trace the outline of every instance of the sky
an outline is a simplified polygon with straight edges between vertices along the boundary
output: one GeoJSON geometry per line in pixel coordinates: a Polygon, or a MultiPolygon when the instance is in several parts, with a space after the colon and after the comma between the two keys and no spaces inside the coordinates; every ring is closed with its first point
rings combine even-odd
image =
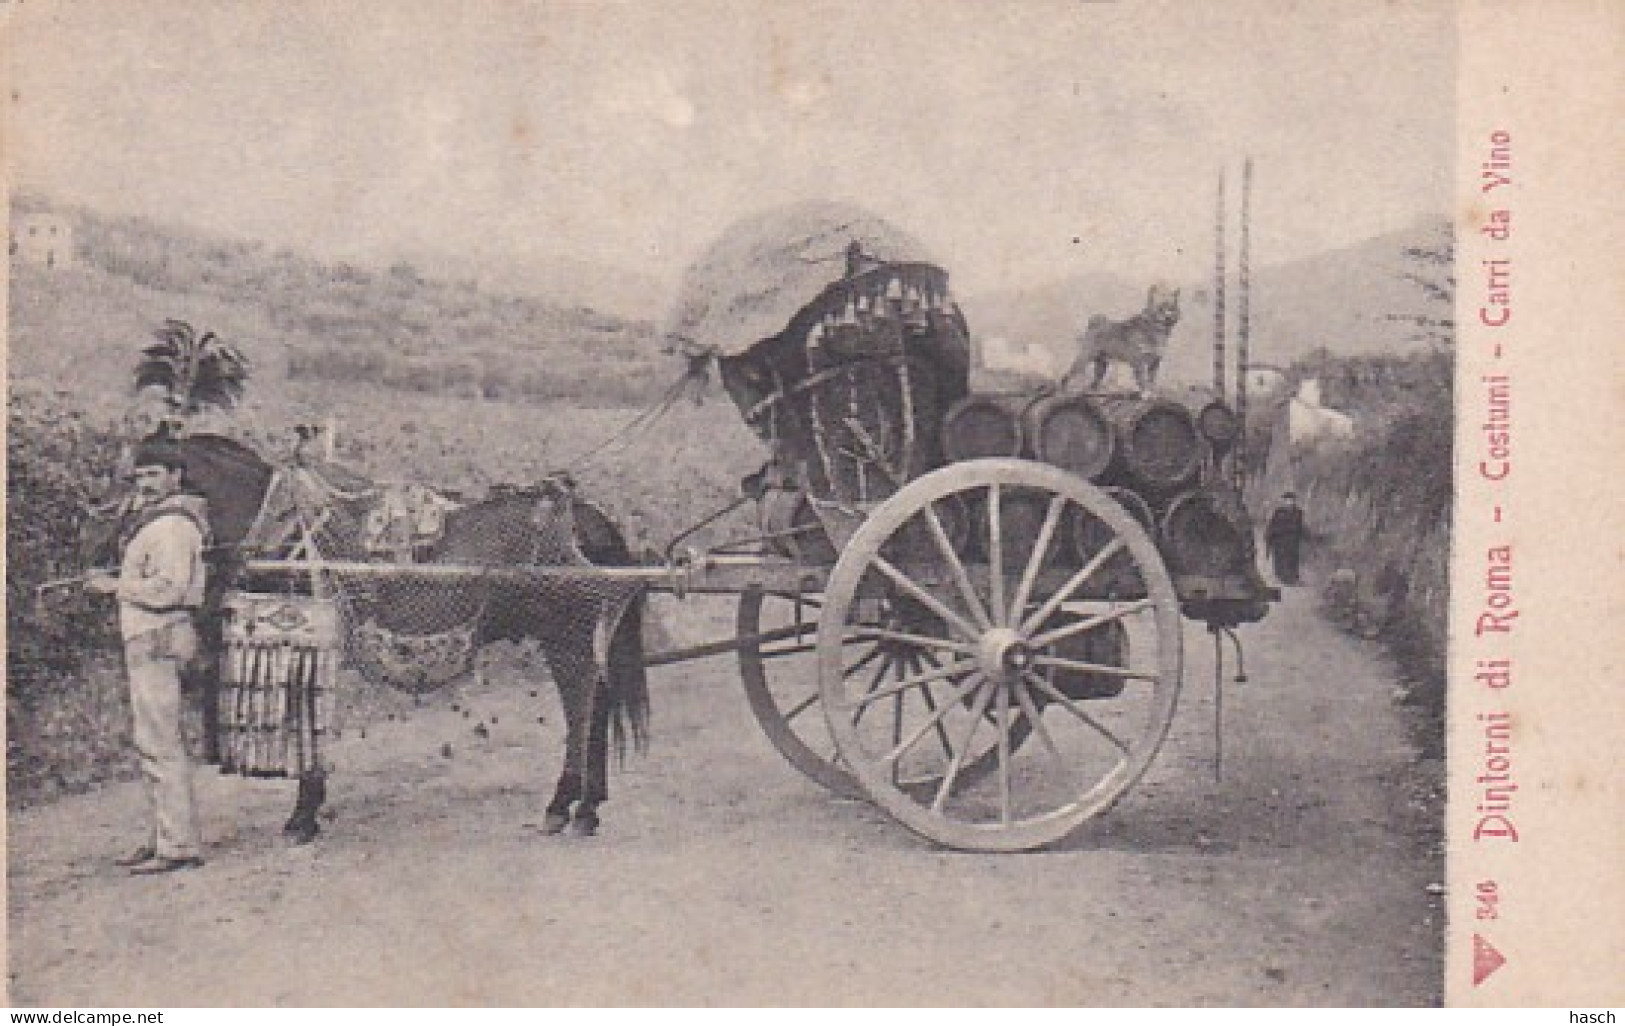
{"type": "Polygon", "coordinates": [[[1449,1],[1233,0],[1222,3],[1059,0],[838,2],[533,3],[504,0],[235,3],[219,0],[35,0],[6,6],[14,96],[6,148],[16,183],[56,199],[288,246],[323,258],[384,262],[402,255],[445,252],[476,263],[558,255],[628,267],[668,284],[736,216],[811,197],[860,202],[923,239],[963,290],[995,290],[1092,271],[1177,279],[1203,276],[1212,263],[1216,177],[1254,158],[1253,259],[1268,263],[1312,254],[1450,212],[1454,145],[1454,11],[1449,1]]]}

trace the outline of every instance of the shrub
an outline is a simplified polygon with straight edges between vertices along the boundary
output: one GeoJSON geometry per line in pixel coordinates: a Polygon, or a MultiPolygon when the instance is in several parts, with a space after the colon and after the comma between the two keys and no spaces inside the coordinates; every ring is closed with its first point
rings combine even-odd
{"type": "Polygon", "coordinates": [[[118,670],[111,605],[76,588],[55,589],[42,598],[38,586],[77,574],[77,536],[97,484],[115,462],[116,439],[76,414],[53,411],[43,398],[13,394],[8,400],[7,575],[7,744],[8,799],[13,805],[63,790],[74,790],[127,768],[127,719],[122,678],[118,670]]]}
{"type": "Polygon", "coordinates": [[[1360,587],[1342,616],[1352,628],[1387,645],[1412,685],[1411,697],[1433,715],[1443,715],[1448,636],[1448,578],[1453,485],[1452,362],[1448,351],[1432,350],[1418,355],[1321,360],[1313,372],[1339,384],[1343,408],[1354,414],[1359,427],[1353,443],[1296,453],[1293,472],[1317,541],[1308,554],[1312,564],[1324,569],[1346,567],[1358,569],[1360,587]]]}

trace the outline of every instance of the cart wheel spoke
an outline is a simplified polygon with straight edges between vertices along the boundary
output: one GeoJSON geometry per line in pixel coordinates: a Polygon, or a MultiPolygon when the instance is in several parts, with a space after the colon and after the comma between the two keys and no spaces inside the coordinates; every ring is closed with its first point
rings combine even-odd
{"type": "Polygon", "coordinates": [[[959,555],[956,551],[933,506],[928,503],[923,510],[924,516],[943,561],[948,568],[976,626],[984,630],[993,625],[986,609],[959,555]]]}
{"type": "Polygon", "coordinates": [[[815,693],[784,712],[783,717],[786,722],[792,721],[820,701],[820,696],[815,693]]]}
{"type": "MultiPolygon", "coordinates": [[[[954,754],[954,750],[949,739],[945,726],[939,721],[934,728],[937,735],[945,757],[952,758],[954,754]]],[[[926,685],[920,689],[920,695],[929,712],[936,713],[938,706],[930,686],[926,685]]],[[[914,668],[920,669],[917,661],[914,668]]]]}
{"type": "Polygon", "coordinates": [[[954,703],[961,701],[981,684],[984,679],[978,674],[954,688],[953,702],[944,704],[935,711],[904,740],[900,741],[888,752],[879,758],[883,764],[894,764],[905,755],[937,724],[954,708],[954,703]]]}
{"type": "Polygon", "coordinates": [[[1117,609],[1068,624],[1034,636],[1030,643],[1036,648],[1044,648],[1070,637],[1096,629],[1106,624],[1120,621],[1125,618],[1153,608],[1153,603],[1149,598],[1128,603],[1117,609]]]}
{"type": "Polygon", "coordinates": [[[992,607],[991,614],[995,626],[1010,626],[1006,603],[1002,527],[1002,496],[1000,487],[997,483],[989,484],[987,501],[988,519],[988,536],[987,545],[989,569],[989,590],[992,607]]]}
{"type": "Polygon", "coordinates": [[[975,641],[980,635],[980,629],[927,591],[880,555],[876,554],[872,559],[871,565],[882,573],[911,597],[956,628],[966,640],[975,641]]]}
{"type": "Polygon", "coordinates": [[[938,649],[952,652],[969,654],[975,652],[975,646],[968,643],[885,628],[865,626],[858,626],[847,638],[847,642],[879,640],[892,641],[914,646],[923,651],[938,649]]]}
{"type": "MultiPolygon", "coordinates": [[[[969,752],[991,696],[991,689],[983,688],[973,701],[973,707],[959,748],[953,755],[951,762],[934,798],[931,807],[933,812],[940,813],[953,790],[953,786],[964,767],[966,757],[969,752]]],[[[985,679],[979,673],[975,676],[979,682],[985,679]]]]}
{"type": "Polygon", "coordinates": [[[1028,717],[1044,746],[1059,766],[1064,767],[1066,762],[1053,738],[1044,724],[1039,710],[1030,693],[1030,686],[1023,683],[1013,688],[1024,715],[1028,717]]]}
{"type": "Polygon", "coordinates": [[[885,649],[877,644],[855,662],[843,669],[844,676],[853,676],[885,653],[885,649]]]}
{"type": "Polygon", "coordinates": [[[954,663],[921,673],[917,676],[907,676],[900,660],[893,660],[898,669],[897,680],[893,683],[868,692],[856,703],[862,705],[899,695],[908,690],[916,688],[923,688],[931,683],[948,679],[955,675],[964,674],[975,668],[976,662],[969,660],[954,663]]]}
{"type": "Polygon", "coordinates": [[[1019,620],[1028,602],[1051,545],[1056,530],[1060,522],[1062,512],[1067,502],[1066,496],[1057,494],[1051,497],[1043,523],[1012,601],[1009,616],[1012,621],[1019,620]]]}
{"type": "Polygon", "coordinates": [[[895,660],[893,655],[887,653],[873,675],[861,698],[852,704],[854,711],[852,721],[855,726],[860,722],[871,704],[869,700],[880,687],[881,683],[889,672],[895,660]]]}
{"type": "MultiPolygon", "coordinates": [[[[892,737],[894,745],[899,743],[903,734],[904,720],[904,695],[899,691],[894,695],[892,710],[892,737]]],[[[900,681],[906,676],[907,671],[904,664],[908,661],[906,657],[901,656],[892,662],[896,678],[900,681]]],[[[894,761],[891,768],[892,785],[896,786],[902,781],[902,766],[894,761]]]]}
{"type": "Polygon", "coordinates": [[[1041,606],[1039,610],[1025,620],[1022,627],[1023,633],[1031,633],[1048,620],[1050,616],[1084,584],[1091,578],[1118,552],[1125,548],[1122,538],[1115,538],[1098,552],[1041,606]]]}
{"type": "MultiPolygon", "coordinates": [[[[967,785],[984,777],[995,765],[997,758],[996,748],[990,747],[972,759],[968,750],[961,758],[962,765],[958,775],[959,782],[967,785]]],[[[997,727],[992,710],[984,705],[979,713],[971,713],[970,717],[974,722],[966,729],[973,730],[983,722],[997,727]]],[[[1026,720],[1019,720],[1011,732],[1013,747],[1019,747],[1032,731],[1026,720]]],[[[921,650],[916,654],[930,663],[933,669],[943,669],[942,664],[928,651],[921,650]]],[[[968,749],[971,742],[968,735],[960,748],[968,749]]],[[[929,686],[924,692],[929,693],[929,686]]]]}
{"type": "Polygon", "coordinates": [[[1011,755],[1009,740],[1009,686],[1001,684],[996,687],[997,694],[998,760],[999,786],[1001,822],[1008,826],[1013,820],[1012,808],[1011,755]]]}
{"type": "Polygon", "coordinates": [[[1141,680],[1156,682],[1160,677],[1156,674],[1109,665],[1087,662],[1055,656],[1038,655],[1033,658],[1034,665],[1131,680],[1141,680]]]}
{"type": "Polygon", "coordinates": [[[1114,733],[1093,717],[1079,708],[1077,702],[1065,695],[1046,680],[1034,674],[1027,674],[1026,679],[1074,716],[1101,736],[1126,757],[1132,754],[1129,746],[1114,733]]]}

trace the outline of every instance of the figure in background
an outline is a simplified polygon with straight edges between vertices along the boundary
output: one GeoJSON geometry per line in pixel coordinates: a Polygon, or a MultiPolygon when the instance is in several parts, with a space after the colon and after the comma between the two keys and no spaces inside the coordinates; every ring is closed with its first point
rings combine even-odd
{"type": "Polygon", "coordinates": [[[1296,585],[1300,583],[1300,570],[1301,548],[1307,531],[1303,510],[1298,506],[1296,493],[1289,491],[1283,494],[1281,501],[1270,517],[1265,530],[1266,550],[1270,557],[1276,578],[1283,585],[1296,585]]]}

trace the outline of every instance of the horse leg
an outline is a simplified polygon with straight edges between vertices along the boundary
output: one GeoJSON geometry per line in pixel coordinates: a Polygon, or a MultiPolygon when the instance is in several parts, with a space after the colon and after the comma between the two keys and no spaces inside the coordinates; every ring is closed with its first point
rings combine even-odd
{"type": "Polygon", "coordinates": [[[295,808],[284,826],[284,834],[295,843],[301,844],[313,841],[319,833],[318,814],[326,798],[326,772],[320,768],[301,773],[298,779],[299,785],[295,808]]]}
{"type": "Polygon", "coordinates": [[[601,823],[596,808],[608,798],[607,769],[610,711],[610,703],[605,692],[607,685],[603,678],[594,674],[591,688],[592,708],[586,745],[586,763],[582,780],[582,790],[573,821],[573,832],[580,836],[593,836],[601,823]]]}
{"type": "Polygon", "coordinates": [[[555,834],[561,832],[570,822],[571,807],[583,798],[583,766],[588,748],[590,711],[587,706],[592,697],[590,686],[591,647],[565,643],[544,645],[544,651],[558,691],[566,724],[564,763],[553,797],[546,809],[543,827],[544,833],[555,834]]]}
{"type": "Polygon", "coordinates": [[[569,824],[572,805],[582,797],[582,778],[576,753],[580,746],[577,708],[581,705],[574,691],[579,690],[554,668],[553,672],[566,722],[565,752],[564,763],[551,800],[546,808],[542,831],[547,834],[561,833],[569,824]]]}
{"type": "Polygon", "coordinates": [[[581,776],[567,767],[559,778],[553,797],[546,809],[543,824],[543,832],[547,834],[557,834],[563,831],[569,823],[571,806],[581,795],[581,776]]]}

